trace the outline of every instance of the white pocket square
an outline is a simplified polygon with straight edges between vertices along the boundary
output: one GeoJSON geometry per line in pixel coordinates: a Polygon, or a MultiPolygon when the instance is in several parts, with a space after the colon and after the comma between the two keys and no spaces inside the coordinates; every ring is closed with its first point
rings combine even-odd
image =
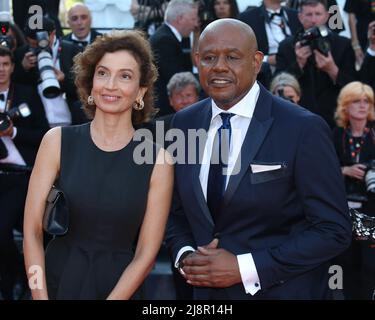
{"type": "Polygon", "coordinates": [[[256,173],[270,171],[277,170],[281,168],[281,166],[280,164],[276,165],[267,165],[251,164],[251,169],[253,173],[256,173]]]}

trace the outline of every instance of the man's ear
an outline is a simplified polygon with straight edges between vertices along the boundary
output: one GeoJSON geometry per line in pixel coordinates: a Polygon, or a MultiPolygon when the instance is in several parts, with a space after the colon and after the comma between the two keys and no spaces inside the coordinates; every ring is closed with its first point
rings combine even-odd
{"type": "Polygon", "coordinates": [[[264,56],[264,54],[260,51],[256,51],[254,54],[254,66],[255,72],[257,75],[260,71],[262,64],[264,56]]]}

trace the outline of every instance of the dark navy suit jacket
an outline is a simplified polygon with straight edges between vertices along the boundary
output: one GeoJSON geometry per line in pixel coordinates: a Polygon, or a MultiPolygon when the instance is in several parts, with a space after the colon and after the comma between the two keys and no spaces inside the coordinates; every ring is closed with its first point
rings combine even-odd
{"type": "MultiPolygon", "coordinates": [[[[330,129],[320,117],[304,109],[272,95],[261,86],[260,94],[242,147],[240,172],[230,178],[225,194],[220,215],[214,224],[202,191],[199,178],[200,164],[175,164],[175,191],[167,233],[167,243],[175,258],[178,252],[183,246],[190,245],[194,247],[208,244],[215,237],[219,237],[219,246],[236,255],[248,253],[252,254],[260,280],[261,288],[254,296],[246,294],[242,283],[223,289],[197,288],[194,295],[199,299],[209,299],[219,297],[223,299],[316,299],[329,298],[328,281],[328,261],[349,246],[351,239],[351,226],[340,167],[332,142],[330,129]],[[274,171],[253,173],[250,164],[280,164],[281,168],[274,171]]],[[[211,99],[206,99],[178,112],[173,121],[173,126],[180,129],[186,134],[188,129],[203,129],[208,130],[211,118],[211,99]]],[[[189,150],[186,143],[186,159],[189,150]]]]}

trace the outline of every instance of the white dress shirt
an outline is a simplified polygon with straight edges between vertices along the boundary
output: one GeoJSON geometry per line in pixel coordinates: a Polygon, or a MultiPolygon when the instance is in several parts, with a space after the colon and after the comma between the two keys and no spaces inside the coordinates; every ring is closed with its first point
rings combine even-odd
{"type": "MultiPolygon", "coordinates": [[[[235,115],[231,119],[232,134],[231,138],[228,162],[228,173],[226,183],[226,188],[231,175],[238,174],[235,164],[240,154],[242,146],[244,140],[254,112],[256,103],[258,99],[260,90],[258,83],[256,81],[253,86],[243,99],[227,111],[225,111],[217,107],[216,103],[212,99],[212,116],[209,128],[206,142],[199,176],[200,182],[205,199],[207,200],[207,187],[211,156],[214,139],[217,131],[222,124],[221,117],[218,115],[222,112],[229,112],[235,115]]],[[[246,293],[253,295],[261,288],[259,278],[253,258],[251,253],[245,253],[237,256],[241,277],[246,293]]],[[[175,267],[182,253],[190,250],[194,251],[194,248],[187,246],[180,249],[176,258],[175,267]]]]}
{"type": "MultiPolygon", "coordinates": [[[[283,11],[283,18],[280,16],[274,16],[272,21],[265,20],[265,28],[267,36],[269,49],[267,54],[262,61],[267,62],[268,56],[269,55],[275,55],[278,51],[279,43],[285,39],[285,35],[282,30],[280,26],[281,23],[284,23],[285,27],[285,31],[287,35],[291,35],[291,31],[287,23],[287,18],[286,13],[287,12],[283,11]]],[[[277,11],[269,10],[267,8],[267,13],[270,14],[274,13],[277,11]]]]}

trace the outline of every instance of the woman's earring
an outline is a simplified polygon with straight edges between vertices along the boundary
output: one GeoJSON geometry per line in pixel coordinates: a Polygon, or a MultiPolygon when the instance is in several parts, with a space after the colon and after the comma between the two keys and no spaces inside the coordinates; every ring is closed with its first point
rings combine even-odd
{"type": "Polygon", "coordinates": [[[139,102],[135,101],[133,107],[135,110],[139,111],[143,109],[144,107],[144,102],[142,97],[139,102]]]}
{"type": "Polygon", "coordinates": [[[94,101],[94,97],[90,95],[89,97],[88,95],[87,101],[89,105],[94,105],[95,104],[94,101]]]}

